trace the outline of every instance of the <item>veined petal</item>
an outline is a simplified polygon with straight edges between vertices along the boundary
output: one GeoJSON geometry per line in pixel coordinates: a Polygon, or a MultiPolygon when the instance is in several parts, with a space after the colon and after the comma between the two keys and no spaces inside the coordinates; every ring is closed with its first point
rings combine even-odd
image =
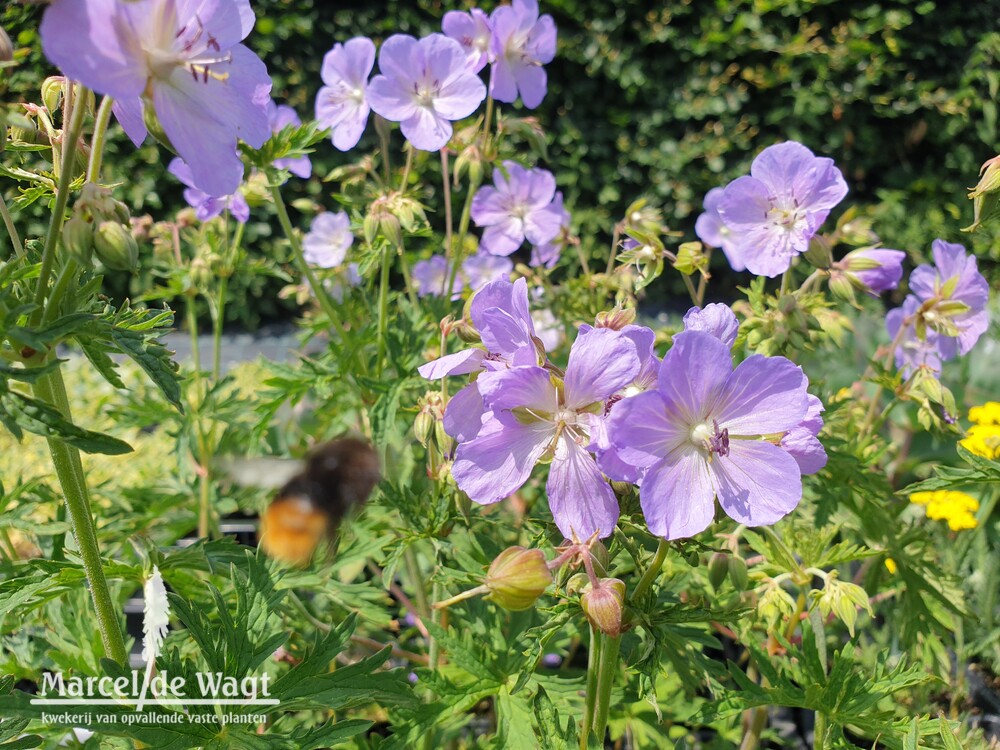
{"type": "Polygon", "coordinates": [[[478,76],[470,72],[466,72],[443,86],[439,94],[434,100],[434,107],[437,112],[451,120],[457,120],[472,115],[486,97],[486,86],[478,76]]]}
{"type": "Polygon", "coordinates": [[[480,244],[481,250],[494,255],[507,256],[515,252],[524,242],[523,225],[522,221],[514,218],[507,218],[506,220],[488,227],[484,232],[480,244]]]}
{"type": "Polygon", "coordinates": [[[523,347],[532,345],[531,335],[522,321],[517,319],[507,311],[500,308],[491,308],[484,311],[480,316],[480,324],[479,329],[483,342],[490,351],[509,356],[523,347]]]}
{"type": "Polygon", "coordinates": [[[747,228],[759,225],[767,215],[771,207],[770,194],[766,185],[760,180],[750,176],[743,176],[733,181],[726,186],[719,202],[718,211],[724,223],[733,231],[740,232],[747,228]]]}
{"type": "Polygon", "coordinates": [[[142,144],[148,134],[144,119],[144,105],[142,99],[137,96],[123,99],[115,99],[112,106],[112,110],[119,123],[134,145],[138,147],[142,144]]]}
{"type": "Polygon", "coordinates": [[[802,497],[801,472],[795,459],[779,447],[765,441],[731,440],[729,456],[716,456],[709,466],[720,504],[728,515],[738,522],[749,526],[770,525],[781,519],[797,506],[802,497]]]}
{"type": "Polygon", "coordinates": [[[401,122],[414,116],[417,111],[417,107],[411,95],[396,78],[390,78],[384,75],[377,75],[370,82],[367,92],[367,99],[371,109],[386,119],[395,122],[401,122]]]}
{"type": "Polygon", "coordinates": [[[512,70],[523,103],[527,109],[535,109],[543,100],[547,90],[547,73],[543,67],[536,65],[521,65],[512,70]]]}
{"type": "Polygon", "coordinates": [[[693,446],[686,450],[679,450],[649,468],[644,476],[640,490],[640,504],[650,532],[657,536],[670,540],[694,536],[708,527],[714,518],[714,492],[707,462],[693,446]]]}
{"type": "Polygon", "coordinates": [[[667,411],[666,405],[659,391],[648,391],[620,401],[613,406],[606,420],[607,440],[614,446],[621,460],[627,464],[640,468],[648,467],[658,462],[688,439],[688,427],[671,419],[667,411]]]}
{"type": "Polygon", "coordinates": [[[483,349],[471,348],[459,352],[447,355],[427,363],[418,367],[418,371],[421,376],[429,380],[435,380],[452,375],[468,374],[482,369],[482,362],[487,353],[483,349]]]}
{"type": "Polygon", "coordinates": [[[783,357],[766,357],[762,355],[753,355],[741,363],[732,373],[708,413],[719,422],[720,426],[729,430],[731,436],[744,435],[762,435],[785,432],[799,425],[806,416],[809,405],[809,396],[805,387],[807,382],[800,367],[783,357]]]}
{"type": "Polygon", "coordinates": [[[443,425],[446,433],[460,443],[468,442],[477,436],[481,428],[485,409],[475,380],[454,394],[449,401],[444,414],[443,425]]]}
{"type": "Polygon", "coordinates": [[[436,151],[446,146],[452,135],[453,129],[451,122],[430,108],[424,107],[416,107],[414,114],[400,123],[402,133],[414,148],[427,151],[436,151]]]}
{"type": "Polygon", "coordinates": [[[619,516],[619,506],[614,492],[598,468],[592,456],[570,437],[564,435],[558,442],[547,480],[547,491],[549,506],[557,525],[565,538],[587,539],[596,532],[601,539],[612,534],[619,516]]]}
{"type": "Polygon", "coordinates": [[[709,410],[732,372],[732,361],[729,347],[713,335],[700,331],[684,331],[674,336],[673,345],[661,363],[658,379],[658,388],[670,410],[677,413],[689,427],[705,420],[709,415],[709,410]]]}
{"type": "MultiPolygon", "coordinates": [[[[529,366],[484,373],[478,377],[479,389],[486,407],[495,412],[523,407],[539,415],[554,414],[558,409],[558,395],[549,372],[541,367],[529,366]]],[[[554,425],[549,425],[550,432],[554,432],[554,425]]]]}
{"type": "Polygon", "coordinates": [[[569,408],[582,408],[605,399],[630,384],[638,374],[641,366],[635,343],[620,332],[606,329],[581,329],[571,349],[564,379],[564,403],[569,408]]]}
{"type": "Polygon", "coordinates": [[[544,452],[551,440],[551,433],[537,425],[508,425],[492,418],[487,418],[476,437],[470,441],[459,444],[452,470],[452,475],[461,489],[474,501],[481,504],[491,504],[506,498],[522,486],[529,476],[535,464],[544,452]]]}
{"type": "Polygon", "coordinates": [[[731,348],[734,344],[738,333],[739,323],[735,315],[727,305],[716,303],[711,303],[703,308],[693,307],[684,315],[683,322],[685,330],[697,330],[711,334],[731,348]]]}
{"type": "Polygon", "coordinates": [[[799,427],[791,430],[781,439],[780,446],[791,455],[798,465],[802,475],[810,475],[819,471],[827,464],[827,456],[825,450],[816,435],[805,428],[799,427]]]}

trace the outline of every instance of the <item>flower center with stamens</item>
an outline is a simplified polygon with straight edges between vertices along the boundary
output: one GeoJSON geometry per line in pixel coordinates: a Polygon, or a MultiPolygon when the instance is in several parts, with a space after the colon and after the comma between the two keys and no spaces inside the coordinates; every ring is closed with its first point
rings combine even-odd
{"type": "Polygon", "coordinates": [[[420,106],[428,108],[433,108],[434,100],[438,93],[440,87],[439,82],[435,81],[432,83],[425,83],[415,87],[415,97],[416,103],[420,106]]]}
{"type": "Polygon", "coordinates": [[[694,445],[710,454],[717,453],[721,456],[729,456],[729,433],[728,428],[722,429],[715,419],[710,423],[706,421],[695,425],[689,432],[689,439],[694,445]]]}

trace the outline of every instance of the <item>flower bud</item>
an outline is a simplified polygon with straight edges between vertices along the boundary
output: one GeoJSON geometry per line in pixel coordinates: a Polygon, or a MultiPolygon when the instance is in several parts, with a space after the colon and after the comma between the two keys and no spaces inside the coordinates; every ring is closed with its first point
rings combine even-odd
{"type": "Polygon", "coordinates": [[[473,326],[463,320],[457,322],[452,329],[455,334],[462,342],[470,344],[477,344],[481,342],[480,335],[473,326]]]}
{"type": "Polygon", "coordinates": [[[41,98],[43,103],[50,114],[56,112],[61,106],[65,82],[65,78],[61,76],[52,76],[45,79],[41,86],[41,98]]]}
{"type": "Polygon", "coordinates": [[[676,259],[673,264],[676,269],[683,274],[689,276],[707,267],[708,260],[703,251],[702,244],[696,241],[683,243],[679,246],[676,256],[676,259]]]}
{"type": "Polygon", "coordinates": [[[92,224],[79,215],[74,214],[63,224],[62,237],[63,244],[68,253],[83,265],[89,265],[94,245],[93,240],[94,233],[92,224]]]}
{"type": "Polygon", "coordinates": [[[0,26],[0,63],[11,62],[13,59],[13,45],[10,38],[3,28],[0,26]]]}
{"type": "Polygon", "coordinates": [[[144,122],[149,133],[157,141],[172,153],[177,155],[177,151],[164,131],[153,106],[146,104],[143,109],[144,122]]]}
{"type": "Polygon", "coordinates": [[[973,200],[974,212],[974,220],[973,224],[961,230],[971,232],[979,228],[984,222],[1000,218],[1000,155],[984,163],[980,172],[981,177],[975,188],[971,190],[968,197],[973,200]]]}
{"type": "Polygon", "coordinates": [[[853,305],[856,304],[855,288],[849,276],[842,273],[836,272],[831,275],[829,286],[832,293],[839,298],[853,305]]]}
{"type": "Polygon", "coordinates": [[[529,609],[553,581],[544,553],[540,550],[514,546],[503,551],[491,564],[485,580],[485,585],[490,592],[486,597],[506,609],[514,611],[529,609]]]}
{"type": "Polygon", "coordinates": [[[729,577],[734,587],[738,591],[745,591],[749,585],[748,571],[746,563],[742,558],[737,555],[730,555],[728,562],[728,571],[729,577]]]}
{"type": "Polygon", "coordinates": [[[632,308],[622,308],[619,304],[611,310],[598,313],[595,320],[595,328],[606,328],[618,331],[622,330],[625,326],[633,324],[636,318],[636,311],[632,308]]]}
{"type": "Polygon", "coordinates": [[[586,574],[581,572],[573,575],[569,578],[565,585],[565,593],[568,595],[572,595],[583,592],[589,585],[589,580],[586,574]]]}
{"type": "Polygon", "coordinates": [[[829,241],[820,235],[814,235],[809,242],[808,249],[804,255],[807,261],[817,268],[826,269],[832,265],[833,261],[832,254],[829,241]]]}
{"type": "Polygon", "coordinates": [[[608,635],[615,637],[621,634],[625,591],[624,581],[613,579],[599,579],[596,586],[592,585],[581,595],[581,605],[585,614],[593,627],[608,635]]]}
{"type": "Polygon", "coordinates": [[[134,270],[138,263],[138,246],[130,231],[121,224],[115,221],[102,221],[94,233],[94,249],[98,257],[104,265],[113,270],[128,271],[134,270]]]}
{"type": "Polygon", "coordinates": [[[718,590],[726,579],[728,574],[728,561],[729,555],[719,552],[713,554],[710,560],[708,568],[708,573],[709,581],[714,590],[718,590]]]}
{"type": "Polygon", "coordinates": [[[596,540],[590,545],[589,550],[596,573],[600,576],[606,576],[610,562],[610,556],[607,548],[600,540],[596,540]]]}

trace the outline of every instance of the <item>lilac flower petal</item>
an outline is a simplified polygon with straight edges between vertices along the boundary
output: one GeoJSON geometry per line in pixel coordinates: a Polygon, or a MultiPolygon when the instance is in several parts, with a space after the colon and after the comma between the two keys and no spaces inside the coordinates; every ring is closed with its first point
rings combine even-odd
{"type": "Polygon", "coordinates": [[[801,427],[797,427],[789,431],[781,440],[780,445],[787,453],[791,455],[798,465],[802,475],[809,475],[820,471],[827,463],[827,455],[819,439],[809,430],[801,427]]]}
{"type": "Polygon", "coordinates": [[[680,451],[651,466],[645,474],[640,491],[640,502],[645,520],[651,533],[669,540],[684,538],[696,535],[708,527],[714,519],[714,491],[707,464],[694,448],[687,451],[680,451]]]}
{"type": "Polygon", "coordinates": [[[609,442],[613,445],[620,459],[627,464],[639,468],[645,468],[653,465],[672,452],[688,439],[687,429],[668,417],[666,404],[658,391],[648,391],[620,401],[614,405],[606,421],[609,442]]]}
{"type": "Polygon", "coordinates": [[[476,437],[481,429],[484,410],[483,401],[476,382],[472,382],[453,395],[449,401],[444,414],[443,425],[446,433],[460,443],[468,442],[476,437]]]}
{"type": "Polygon", "coordinates": [[[516,318],[507,311],[500,308],[492,308],[484,311],[480,316],[481,325],[480,332],[484,342],[489,341],[488,348],[492,351],[502,354],[510,354],[523,348],[532,346],[532,340],[523,320],[516,318]]]}
{"type": "MultiPolygon", "coordinates": [[[[538,415],[554,415],[559,409],[558,394],[549,372],[541,367],[518,367],[510,369],[482,373],[477,380],[484,405],[493,412],[496,419],[504,420],[506,416],[500,411],[518,408],[527,409],[538,415]]],[[[516,417],[509,421],[516,422],[516,417]]]]}
{"type": "Polygon", "coordinates": [[[237,192],[229,199],[229,209],[232,216],[238,223],[245,224],[249,219],[250,211],[250,207],[242,193],[237,192]]]}
{"type": "Polygon", "coordinates": [[[486,353],[483,349],[471,348],[441,357],[418,367],[418,371],[421,376],[429,380],[437,380],[447,376],[467,374],[478,371],[482,368],[482,363],[486,353]]]}
{"type": "Polygon", "coordinates": [[[738,333],[739,323],[735,315],[728,306],[718,303],[711,303],[703,308],[693,307],[684,315],[683,322],[685,330],[694,330],[706,332],[714,336],[731,348],[734,344],[738,333]]]}
{"type": "Polygon", "coordinates": [[[800,470],[795,459],[779,447],[765,441],[731,440],[729,455],[708,464],[720,504],[729,516],[738,522],[750,526],[773,524],[793,510],[799,503],[802,493],[800,470]]]}
{"type": "Polygon", "coordinates": [[[496,256],[486,253],[480,253],[466,259],[461,266],[469,287],[472,291],[477,291],[490,282],[499,279],[507,279],[513,271],[513,264],[508,258],[496,256]]]}
{"type": "Polygon", "coordinates": [[[542,422],[528,425],[502,423],[494,418],[487,418],[474,440],[458,444],[452,475],[459,487],[475,502],[482,504],[492,504],[509,496],[526,482],[534,466],[549,445],[552,437],[550,426],[542,422]]]}
{"type": "Polygon", "coordinates": [[[766,185],[760,180],[750,176],[744,176],[734,180],[726,186],[718,208],[721,217],[725,224],[738,231],[758,225],[763,217],[767,215],[771,208],[770,194],[766,185]]]}
{"type": "Polygon", "coordinates": [[[808,395],[803,384],[802,369],[784,357],[766,357],[762,355],[753,355],[741,363],[730,376],[722,393],[711,410],[713,417],[729,430],[731,436],[768,434],[784,432],[798,426],[805,416],[809,405],[808,395]]]}
{"type": "Polygon", "coordinates": [[[876,295],[884,291],[896,288],[901,280],[903,271],[902,264],[906,257],[906,253],[896,250],[876,248],[868,248],[850,252],[841,262],[849,272],[854,274],[868,290],[871,294],[876,295]],[[878,263],[877,267],[860,269],[855,270],[851,268],[851,260],[860,259],[869,263],[878,263]]]}
{"type": "Polygon", "coordinates": [[[481,336],[483,342],[489,351],[509,355],[531,341],[535,333],[529,306],[526,280],[522,278],[513,283],[505,279],[500,279],[486,285],[475,294],[470,306],[470,316],[481,336]],[[493,330],[490,318],[483,314],[491,308],[498,308],[508,313],[511,318],[518,322],[520,330],[512,334],[506,326],[502,329],[493,330]]]}
{"type": "Polygon", "coordinates": [[[608,329],[581,330],[571,349],[564,379],[564,401],[566,406],[572,409],[580,409],[594,403],[602,401],[631,383],[640,370],[639,356],[634,342],[620,332],[608,329]]]}
{"type": "Polygon", "coordinates": [[[481,250],[493,255],[506,257],[518,250],[524,240],[523,226],[520,221],[512,219],[489,227],[484,232],[480,245],[481,250]]]}
{"type": "Polygon", "coordinates": [[[442,87],[439,97],[435,99],[434,106],[439,113],[450,120],[458,120],[469,116],[474,112],[485,97],[486,91],[485,84],[478,77],[467,75],[456,78],[442,87]]]}
{"type": "Polygon", "coordinates": [[[121,19],[119,0],[91,0],[87,2],[62,0],[47,7],[40,26],[42,45],[45,55],[68,76],[117,99],[130,100],[142,96],[147,84],[147,68],[142,58],[143,49],[129,44],[119,33],[114,21],[121,19]]]}
{"type": "Polygon", "coordinates": [[[720,340],[710,334],[699,331],[685,331],[674,336],[673,346],[664,358],[660,367],[658,382],[659,391],[663,396],[668,409],[675,412],[690,424],[703,422],[709,415],[706,407],[716,402],[717,396],[732,372],[731,350],[720,340]]]}
{"type": "Polygon", "coordinates": [[[592,456],[573,440],[563,436],[558,442],[550,470],[546,488],[550,509],[559,529],[566,538],[586,539],[595,533],[602,539],[612,534],[619,516],[618,502],[614,492],[599,470],[592,456]]]}
{"type": "Polygon", "coordinates": [[[547,91],[547,75],[545,69],[539,66],[527,65],[517,68],[514,72],[515,78],[522,101],[527,109],[535,109],[543,100],[547,91]]]}
{"type": "Polygon", "coordinates": [[[405,119],[400,123],[401,131],[413,147],[421,150],[435,151],[445,147],[452,136],[453,128],[451,122],[441,115],[427,108],[417,108],[413,115],[405,119]]]}
{"type": "Polygon", "coordinates": [[[147,128],[144,119],[143,103],[141,98],[135,97],[124,99],[115,99],[112,106],[112,110],[118,122],[136,147],[141,146],[148,134],[147,128]]]}

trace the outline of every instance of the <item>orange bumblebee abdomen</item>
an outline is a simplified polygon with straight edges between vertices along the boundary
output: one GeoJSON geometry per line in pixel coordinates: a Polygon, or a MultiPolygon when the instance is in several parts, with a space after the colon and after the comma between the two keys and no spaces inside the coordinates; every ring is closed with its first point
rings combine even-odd
{"type": "Polygon", "coordinates": [[[310,562],[320,541],[328,535],[330,519],[328,513],[320,509],[306,497],[299,495],[290,495],[277,497],[269,506],[263,516],[260,529],[260,544],[269,556],[292,565],[305,566],[310,562]]]}

